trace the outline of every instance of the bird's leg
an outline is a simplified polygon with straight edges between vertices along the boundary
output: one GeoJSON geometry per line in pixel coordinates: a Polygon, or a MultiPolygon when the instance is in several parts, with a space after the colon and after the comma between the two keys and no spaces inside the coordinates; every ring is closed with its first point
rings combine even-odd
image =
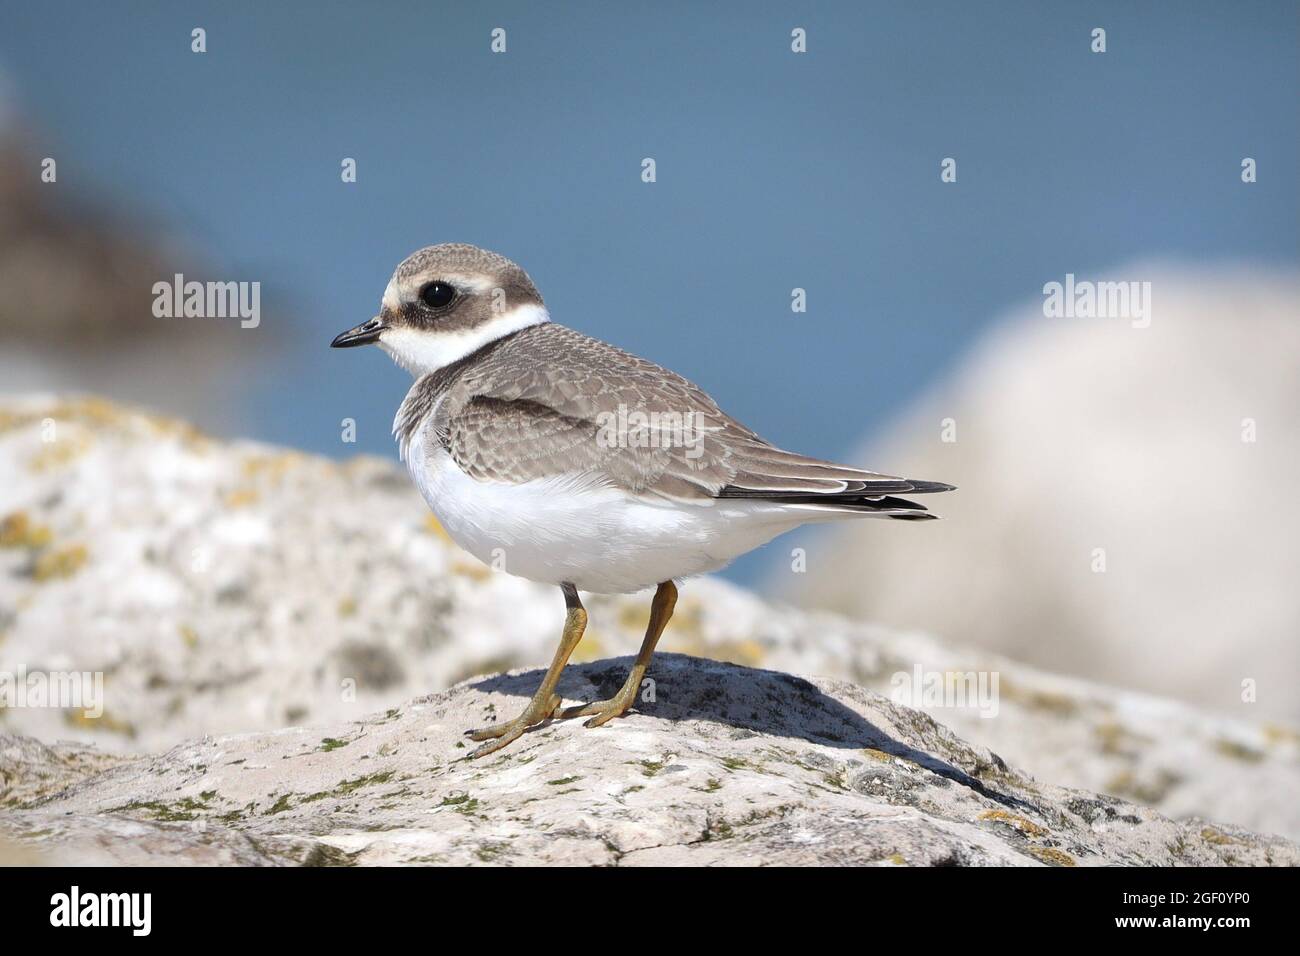
{"type": "Polygon", "coordinates": [[[469,755],[471,759],[485,756],[502,748],[520,737],[527,728],[554,716],[562,699],[554,690],[571,654],[583,636],[588,617],[573,585],[566,584],[562,586],[566,602],[566,620],[560,644],[542,682],[529,703],[519,716],[509,721],[467,732],[467,736],[476,741],[491,741],[476,749],[469,755]]]}
{"type": "Polygon", "coordinates": [[[565,709],[559,716],[565,719],[573,717],[593,715],[584,725],[589,728],[597,727],[624,713],[633,703],[657,643],[673,613],[677,597],[677,589],[670,579],[660,584],[652,601],[651,614],[644,639],[637,657],[623,686],[615,696],[607,700],[565,709]]]}

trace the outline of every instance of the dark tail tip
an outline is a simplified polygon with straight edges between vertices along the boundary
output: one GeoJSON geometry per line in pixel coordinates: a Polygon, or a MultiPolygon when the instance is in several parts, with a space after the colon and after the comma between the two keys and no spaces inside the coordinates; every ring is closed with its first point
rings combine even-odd
{"type": "Polygon", "coordinates": [[[917,494],[926,493],[935,493],[956,490],[956,486],[942,482],[908,479],[906,480],[911,487],[908,492],[917,494]]]}

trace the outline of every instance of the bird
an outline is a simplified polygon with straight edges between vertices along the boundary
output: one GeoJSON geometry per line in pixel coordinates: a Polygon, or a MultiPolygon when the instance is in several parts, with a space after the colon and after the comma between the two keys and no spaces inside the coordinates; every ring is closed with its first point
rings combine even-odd
{"type": "Polygon", "coordinates": [[[677,601],[677,581],[720,569],[737,557],[803,524],[869,517],[917,521],[936,517],[923,506],[900,495],[953,491],[952,484],[896,477],[782,450],[724,412],[705,390],[662,366],[552,321],[542,296],[525,270],[502,255],[460,242],[421,248],[399,263],[385,289],[378,314],[332,339],[334,349],[376,344],[415,379],[394,418],[393,433],[414,484],[453,542],[496,569],[562,589],[566,610],[560,643],[539,687],[523,711],[511,720],[466,732],[479,746],[469,756],[480,759],[520,738],[530,728],[556,718],[589,717],[584,726],[597,727],[629,711],[677,601]],[[643,642],[621,689],[610,699],[566,708],[555,687],[588,622],[579,593],[635,593],[655,588],[643,642]]]}

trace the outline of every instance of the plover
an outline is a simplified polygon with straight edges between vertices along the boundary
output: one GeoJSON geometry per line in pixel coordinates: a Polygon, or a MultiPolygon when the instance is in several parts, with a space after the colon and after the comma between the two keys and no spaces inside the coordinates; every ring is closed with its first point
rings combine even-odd
{"type": "Polygon", "coordinates": [[[868,517],[913,520],[933,518],[924,506],[898,496],[952,490],[948,484],[889,476],[781,450],[721,410],[707,392],[668,369],[551,321],[542,298],[526,271],[503,256],[463,243],[422,248],[399,264],[383,295],[380,314],[334,338],[333,348],[376,343],[416,379],[395,417],[394,433],[415,485],[452,539],[477,558],[516,576],[561,587],[568,610],[559,648],[531,701],[515,719],[467,733],[482,745],[470,755],[478,758],[508,745],[532,726],[554,717],[590,716],[585,726],[597,727],[629,709],[677,600],[675,580],[715,570],[776,536],[806,523],[868,517]],[[565,709],[554,688],[588,621],[578,593],[630,593],[656,587],[644,641],[622,689],[611,699],[565,709]]]}

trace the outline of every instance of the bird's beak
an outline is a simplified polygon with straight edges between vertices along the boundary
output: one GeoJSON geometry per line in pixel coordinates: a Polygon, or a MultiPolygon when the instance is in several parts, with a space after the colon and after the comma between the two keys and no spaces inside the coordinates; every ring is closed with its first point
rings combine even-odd
{"type": "Polygon", "coordinates": [[[340,348],[360,346],[377,342],[381,333],[389,327],[381,316],[375,316],[369,320],[336,336],[331,343],[331,348],[340,348]]]}

